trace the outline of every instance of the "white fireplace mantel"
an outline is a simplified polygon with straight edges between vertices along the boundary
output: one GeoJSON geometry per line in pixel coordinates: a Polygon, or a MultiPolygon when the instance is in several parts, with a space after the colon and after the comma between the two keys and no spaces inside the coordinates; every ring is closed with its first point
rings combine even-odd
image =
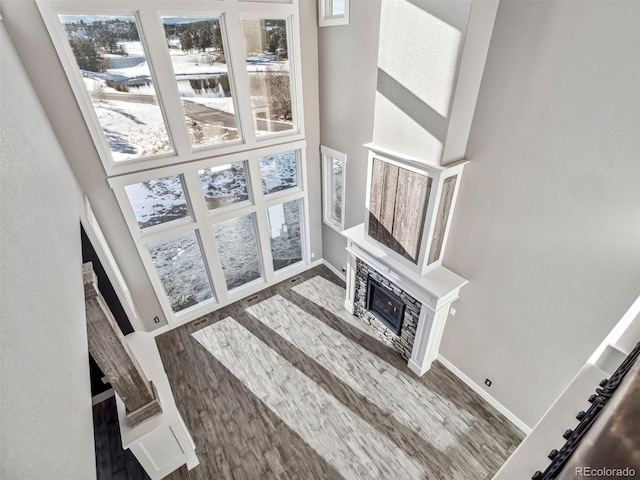
{"type": "Polygon", "coordinates": [[[367,235],[363,223],[342,232],[347,239],[348,262],[347,267],[345,308],[350,312],[354,313],[354,303],[356,272],[356,259],[363,261],[417,300],[422,304],[416,335],[408,367],[419,376],[423,375],[429,368],[437,356],[441,339],[452,302],[457,299],[460,288],[466,284],[467,280],[443,266],[439,266],[421,275],[408,268],[386,252],[378,243],[367,235]]]}

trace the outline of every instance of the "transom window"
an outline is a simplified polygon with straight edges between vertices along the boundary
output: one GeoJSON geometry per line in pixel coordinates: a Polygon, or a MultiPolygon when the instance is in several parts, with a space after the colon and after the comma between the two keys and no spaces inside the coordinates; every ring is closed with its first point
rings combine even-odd
{"type": "Polygon", "coordinates": [[[182,2],[169,1],[37,0],[40,9],[108,175],[120,174],[282,143],[282,136],[292,141],[304,138],[298,119],[302,118],[297,29],[293,27],[298,12],[293,4],[281,3],[193,0],[182,2]]]}

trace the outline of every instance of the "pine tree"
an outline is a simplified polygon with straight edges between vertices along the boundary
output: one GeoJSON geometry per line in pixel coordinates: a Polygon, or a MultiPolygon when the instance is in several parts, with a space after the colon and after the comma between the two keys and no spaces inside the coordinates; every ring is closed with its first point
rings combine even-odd
{"type": "Polygon", "coordinates": [[[97,51],[93,41],[88,37],[76,38],[72,37],[69,40],[74,56],[80,69],[96,72],[100,71],[103,64],[102,58],[97,51]]]}

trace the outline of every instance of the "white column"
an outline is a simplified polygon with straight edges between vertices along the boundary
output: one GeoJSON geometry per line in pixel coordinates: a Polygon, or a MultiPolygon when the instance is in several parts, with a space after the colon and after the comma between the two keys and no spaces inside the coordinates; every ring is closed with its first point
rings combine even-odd
{"type": "MultiPolygon", "coordinates": [[[[355,292],[356,270],[356,258],[353,254],[349,253],[348,254],[346,270],[346,296],[344,306],[347,311],[352,314],[354,313],[354,300],[355,292]]],[[[348,241],[348,248],[352,246],[352,242],[348,241]]]]}
{"type": "Polygon", "coordinates": [[[449,301],[438,308],[434,311],[427,307],[423,304],[420,311],[420,315],[415,338],[412,350],[412,354],[407,366],[420,377],[429,370],[432,363],[437,357],[442,336],[452,301],[449,301]]]}

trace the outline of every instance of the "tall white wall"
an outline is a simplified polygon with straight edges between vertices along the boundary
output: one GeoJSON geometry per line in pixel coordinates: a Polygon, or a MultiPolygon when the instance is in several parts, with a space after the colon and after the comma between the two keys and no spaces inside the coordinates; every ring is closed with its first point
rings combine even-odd
{"type": "Polygon", "coordinates": [[[441,164],[450,121],[450,115],[463,45],[472,2],[468,0],[447,1],[437,0],[386,0],[382,2],[381,15],[373,141],[378,146],[435,164],[441,164]]]}
{"type": "Polygon", "coordinates": [[[0,20],[0,478],[15,480],[52,479],[87,480],[95,477],[92,416],[83,286],[81,269],[80,218],[82,210],[82,194],[3,25],[0,20]]]}
{"type": "MultiPolygon", "coordinates": [[[[350,0],[350,25],[323,27],[318,29],[320,96],[320,122],[321,144],[347,155],[345,202],[345,227],[349,228],[364,221],[367,161],[367,149],[362,145],[371,142],[373,129],[374,103],[376,92],[377,62],[381,0],[350,0]]],[[[346,264],[346,239],[324,224],[322,234],[324,259],[340,271],[346,264]]]]}
{"type": "Polygon", "coordinates": [[[640,35],[640,2],[587,2],[507,1],[500,4],[466,154],[471,161],[465,170],[443,264],[469,279],[455,305],[458,314],[448,320],[440,352],[480,386],[488,376],[494,383],[486,391],[532,427],[640,293],[640,35]]]}

